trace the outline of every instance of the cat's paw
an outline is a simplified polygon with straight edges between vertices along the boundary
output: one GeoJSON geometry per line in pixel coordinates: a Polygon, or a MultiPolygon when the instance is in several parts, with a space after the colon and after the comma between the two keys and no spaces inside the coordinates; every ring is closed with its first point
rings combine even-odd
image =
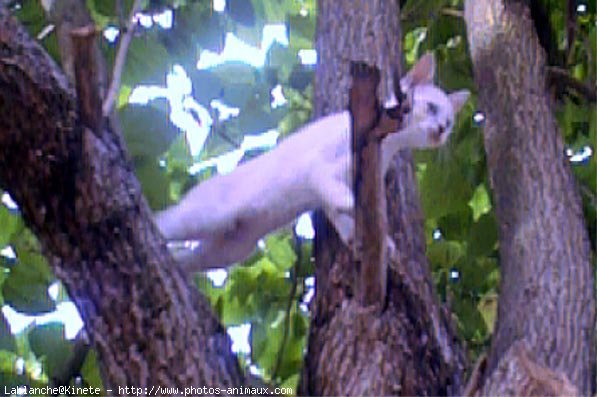
{"type": "Polygon", "coordinates": [[[309,186],[316,194],[323,207],[328,209],[332,213],[352,213],[354,206],[354,197],[350,183],[351,167],[351,157],[347,152],[329,159],[322,159],[309,173],[309,186]]]}
{"type": "Polygon", "coordinates": [[[317,188],[318,195],[325,208],[329,208],[331,212],[339,214],[351,214],[354,208],[354,197],[351,188],[343,181],[329,179],[322,182],[317,188]]]}
{"type": "Polygon", "coordinates": [[[355,233],[355,223],[354,218],[352,214],[342,213],[332,210],[331,211],[328,207],[325,211],[328,218],[333,225],[339,236],[342,242],[348,247],[352,247],[354,243],[355,233]]]}

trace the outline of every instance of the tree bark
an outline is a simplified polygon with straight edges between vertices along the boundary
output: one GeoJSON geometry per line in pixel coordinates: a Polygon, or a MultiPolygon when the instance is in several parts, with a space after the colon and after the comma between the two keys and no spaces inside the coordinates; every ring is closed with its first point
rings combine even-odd
{"type": "Polygon", "coordinates": [[[552,103],[546,88],[546,68],[545,55],[538,42],[528,8],[522,2],[485,0],[466,0],[465,15],[478,92],[480,108],[485,112],[484,140],[490,177],[499,225],[501,280],[497,321],[481,394],[568,394],[562,390],[574,390],[583,395],[591,394],[591,374],[595,364],[595,301],[590,246],[583,218],[581,201],[552,110],[552,103]]]}
{"type": "MultiPolygon", "coordinates": [[[[392,264],[388,272],[387,303],[384,311],[379,313],[374,306],[362,307],[355,296],[358,272],[348,250],[340,242],[321,214],[315,216],[316,289],[307,356],[299,389],[300,395],[426,395],[459,394],[465,363],[464,352],[449,321],[449,316],[435,300],[430,271],[425,255],[422,217],[410,151],[398,155],[395,172],[386,180],[389,228],[399,253],[400,261],[392,264]]],[[[350,82],[349,66],[351,61],[362,61],[378,67],[382,71],[381,98],[386,98],[393,90],[392,76],[399,75],[402,56],[398,2],[379,0],[322,0],[318,2],[317,51],[319,57],[315,88],[315,118],[347,108],[350,82]]]]}
{"type": "Polygon", "coordinates": [[[114,394],[126,394],[117,386],[218,386],[241,385],[244,380],[224,329],[211,312],[208,302],[192,287],[168,253],[166,246],[152,220],[152,215],[144,198],[120,136],[104,121],[96,131],[81,123],[73,90],[62,73],[40,46],[30,38],[4,6],[0,6],[0,184],[18,203],[27,224],[38,237],[54,271],[64,284],[81,314],[93,345],[99,355],[105,387],[112,389],[114,394]]]}

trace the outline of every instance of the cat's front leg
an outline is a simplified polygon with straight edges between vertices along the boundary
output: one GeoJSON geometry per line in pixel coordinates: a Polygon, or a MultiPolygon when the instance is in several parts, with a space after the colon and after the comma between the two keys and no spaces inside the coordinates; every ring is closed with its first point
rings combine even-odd
{"type": "MultiPolygon", "coordinates": [[[[354,207],[354,196],[352,186],[352,157],[347,136],[335,131],[337,138],[326,143],[328,147],[318,149],[316,158],[307,165],[309,172],[308,178],[311,191],[315,192],[319,202],[324,209],[330,214],[339,213],[345,213],[352,214],[354,207]]],[[[348,126],[338,127],[338,129],[344,129],[348,126]]]]}
{"type": "MultiPolygon", "coordinates": [[[[352,252],[355,242],[355,220],[353,216],[345,213],[339,213],[326,210],[325,213],[328,218],[333,225],[344,245],[346,245],[352,252]]],[[[385,247],[386,257],[389,262],[396,263],[399,261],[399,254],[395,244],[390,235],[386,234],[385,237],[385,247]]]]}
{"type": "Polygon", "coordinates": [[[235,263],[241,262],[249,256],[255,249],[258,240],[251,235],[244,235],[230,236],[219,234],[215,234],[207,238],[196,241],[192,241],[169,243],[169,249],[175,259],[182,267],[186,273],[192,273],[205,270],[219,268],[226,268],[235,263]]]}

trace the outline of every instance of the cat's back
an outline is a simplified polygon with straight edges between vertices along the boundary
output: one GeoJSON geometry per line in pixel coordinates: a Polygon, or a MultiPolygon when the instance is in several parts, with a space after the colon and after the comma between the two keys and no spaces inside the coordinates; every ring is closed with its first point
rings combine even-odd
{"type": "MultiPolygon", "coordinates": [[[[348,111],[344,111],[319,118],[319,119],[306,125],[281,142],[278,148],[280,155],[290,157],[301,156],[312,157],[321,155],[320,151],[343,151],[348,148],[349,137],[350,133],[350,115],[348,111]]],[[[334,155],[332,152],[328,154],[334,155]]]]}

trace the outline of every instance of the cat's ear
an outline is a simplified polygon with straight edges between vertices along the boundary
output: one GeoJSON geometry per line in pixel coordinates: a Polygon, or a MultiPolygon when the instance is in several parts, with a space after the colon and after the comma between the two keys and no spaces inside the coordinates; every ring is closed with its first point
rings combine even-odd
{"type": "Polygon", "coordinates": [[[463,89],[465,90],[460,90],[453,93],[450,93],[448,96],[453,108],[454,112],[454,113],[458,113],[463,106],[466,102],[470,94],[469,90],[463,89]]]}
{"type": "Polygon", "coordinates": [[[430,52],[428,52],[422,56],[412,68],[401,80],[401,88],[406,91],[407,91],[415,86],[425,84],[431,84],[433,81],[436,65],[434,55],[430,52]]]}

